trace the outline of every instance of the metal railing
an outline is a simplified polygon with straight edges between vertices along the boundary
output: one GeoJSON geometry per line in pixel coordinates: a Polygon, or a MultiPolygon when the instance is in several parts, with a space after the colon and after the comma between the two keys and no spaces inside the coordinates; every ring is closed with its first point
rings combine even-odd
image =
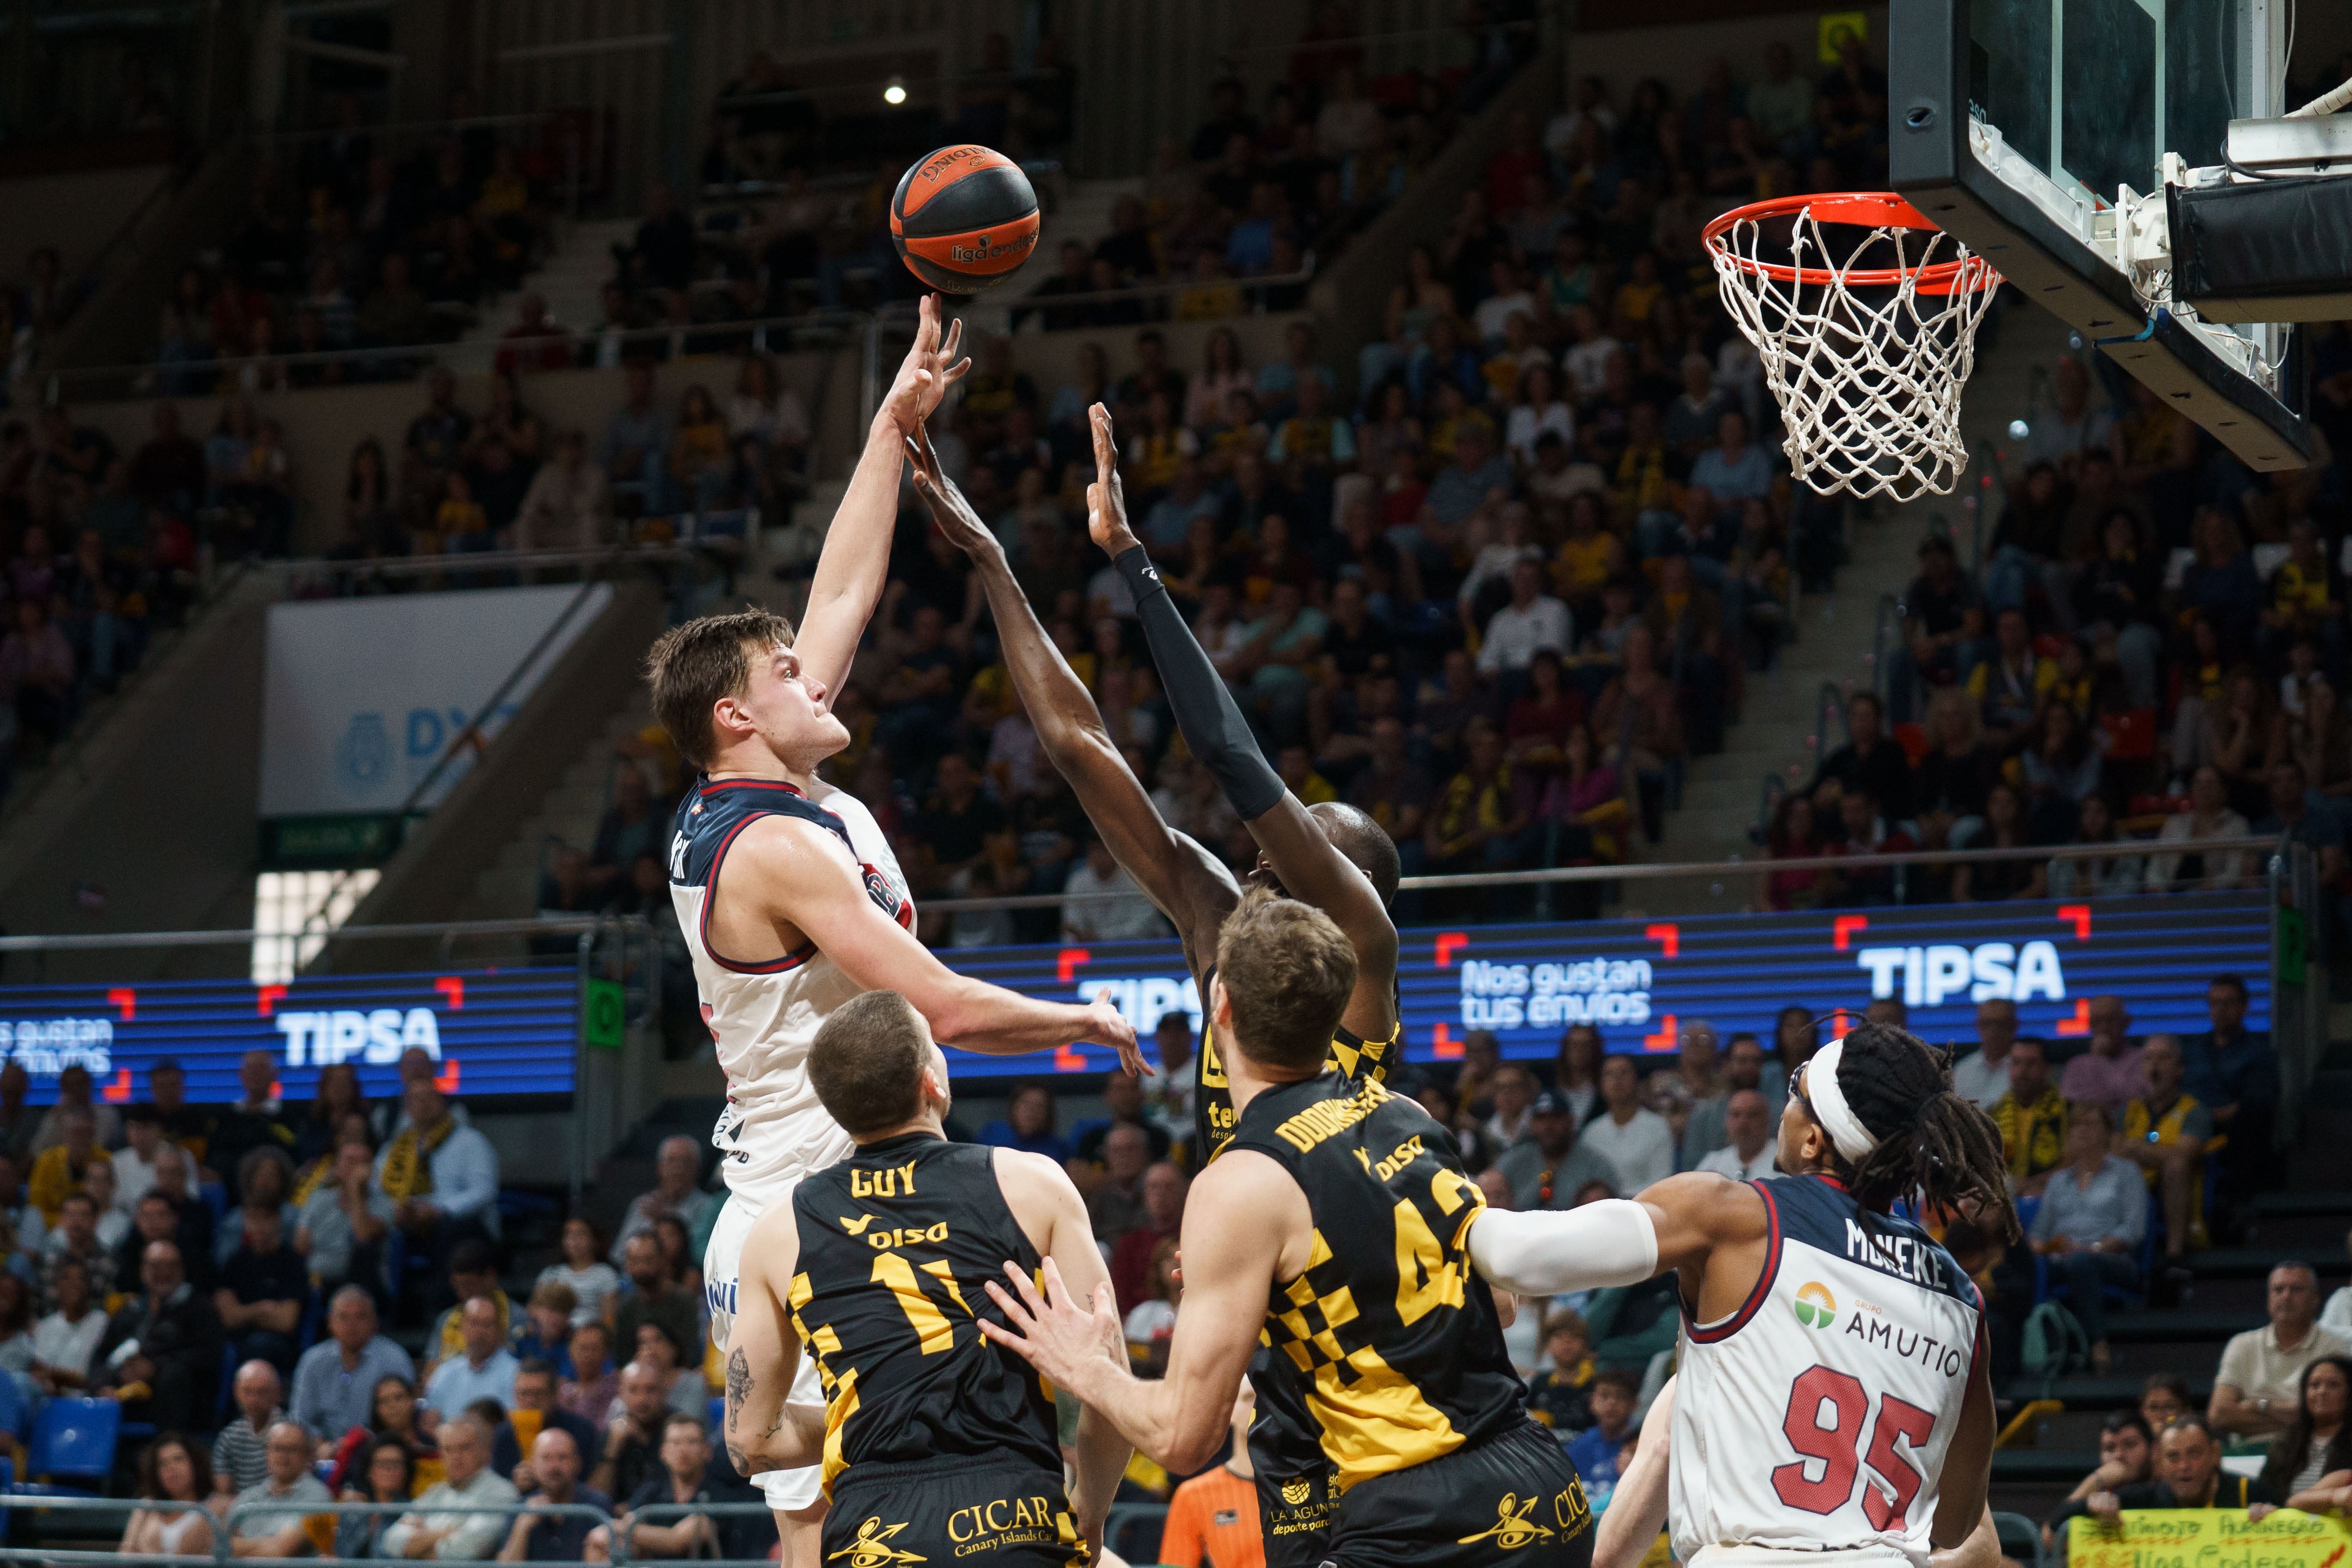
{"type": "Polygon", "coordinates": [[[520,374],[537,373],[536,357],[559,345],[574,357],[578,363],[544,369],[607,368],[659,352],[670,359],[713,357],[741,351],[782,352],[803,345],[802,339],[841,340],[867,319],[864,312],[816,310],[751,319],[608,330],[564,329],[529,338],[454,340],[183,361],[154,361],[56,369],[47,380],[47,398],[51,402],[150,395],[202,396],[241,389],[246,370],[271,372],[278,384],[262,387],[262,392],[312,391],[320,384],[308,372],[346,369],[371,372],[351,377],[356,382],[401,380],[437,366],[469,374],[491,370],[501,357],[513,356],[520,374]],[[217,382],[213,388],[167,389],[163,383],[186,375],[217,382]],[[706,347],[712,340],[726,340],[724,346],[706,347]]]}
{"type": "MultiPolygon", "coordinates": [[[[75,1564],[132,1563],[147,1568],[213,1568],[238,1558],[234,1543],[239,1523],[255,1520],[434,1515],[494,1517],[509,1523],[521,1514],[584,1521],[606,1530],[614,1563],[633,1563],[634,1525],[694,1518],[773,1520],[764,1500],[651,1504],[623,1515],[585,1503],[528,1502],[515,1507],[469,1505],[424,1506],[419,1500],[388,1503],[336,1500],[320,1503],[257,1500],[233,1505],[226,1517],[213,1521],[213,1550],[208,1553],[148,1553],[64,1548],[47,1545],[0,1546],[0,1561],[75,1564]]],[[[139,1511],[175,1514],[206,1510],[205,1502],[68,1495],[0,1489],[0,1509],[96,1516],[113,1523],[139,1511]]],[[[696,1557],[705,1568],[767,1568],[772,1560],[764,1554],[750,1558],[696,1557]]],[[[451,1568],[496,1568],[496,1555],[484,1558],[435,1558],[451,1568]]]]}

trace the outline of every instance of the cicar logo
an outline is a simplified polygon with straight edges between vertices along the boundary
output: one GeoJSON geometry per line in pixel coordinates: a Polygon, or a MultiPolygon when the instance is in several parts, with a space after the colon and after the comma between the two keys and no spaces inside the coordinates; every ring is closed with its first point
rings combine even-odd
{"type": "Polygon", "coordinates": [[[1793,1312],[1801,1325],[1816,1330],[1827,1330],[1835,1320],[1837,1311],[1835,1300],[1828,1289],[1817,1281],[1809,1281],[1801,1287],[1792,1304],[1793,1312]]]}

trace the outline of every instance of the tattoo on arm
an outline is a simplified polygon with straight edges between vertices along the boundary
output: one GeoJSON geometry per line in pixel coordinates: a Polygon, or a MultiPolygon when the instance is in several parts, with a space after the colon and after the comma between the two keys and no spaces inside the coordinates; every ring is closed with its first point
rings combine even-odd
{"type": "Polygon", "coordinates": [[[747,1355],[744,1350],[739,1347],[732,1351],[726,1368],[725,1389],[725,1446],[729,1459],[738,1474],[747,1477],[751,1474],[744,1451],[736,1441],[737,1426],[744,1402],[753,1385],[747,1355]]]}

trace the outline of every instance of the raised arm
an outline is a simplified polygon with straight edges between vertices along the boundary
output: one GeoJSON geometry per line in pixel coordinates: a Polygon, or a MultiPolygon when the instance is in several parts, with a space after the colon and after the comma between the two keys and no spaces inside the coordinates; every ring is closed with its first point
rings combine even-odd
{"type": "MultiPolygon", "coordinates": [[[[1091,1302],[1109,1281],[1080,1195],[1060,1165],[1043,1155],[1000,1148],[993,1156],[1000,1186],[1039,1254],[1051,1260],[1074,1299],[1091,1302]]],[[[1108,1508],[1129,1460],[1133,1447],[1103,1413],[1088,1406],[1082,1412],[1076,1437],[1076,1482],[1071,1499],[1079,1532],[1097,1547],[1108,1508]]]]}
{"type": "Polygon", "coordinates": [[[1181,1240],[1189,1262],[1184,1303],[1178,1316],[1164,1378],[1148,1381],[1132,1375],[1115,1303],[1105,1288],[1089,1301],[1074,1296],[1049,1259],[1042,1295],[1020,1270],[1007,1267],[1012,1291],[992,1281],[987,1289],[1007,1315],[1011,1330],[983,1321],[982,1333],[1024,1355],[1046,1376],[1108,1417],[1127,1440],[1173,1473],[1189,1474],[1205,1468],[1225,1440],[1240,1381],[1256,1347],[1286,1233],[1311,1231],[1304,1193],[1274,1162],[1256,1153],[1229,1150],[1196,1177],[1185,1213],[1181,1240]],[[1235,1214],[1250,1214],[1258,1223],[1234,1224],[1235,1214]]]}
{"type": "Polygon", "coordinates": [[[1265,760],[1237,704],[1176,607],[1128,523],[1110,414],[1100,402],[1089,410],[1098,480],[1088,488],[1089,533],[1117,565],[1131,591],[1164,692],[1188,747],[1213,776],[1289,894],[1326,912],[1349,939],[1359,956],[1359,980],[1342,1020],[1361,1037],[1385,1039],[1395,1021],[1393,988],[1398,938],[1379,894],[1350,859],[1335,848],[1265,760]]]}
{"type": "Polygon", "coordinates": [[[942,337],[937,295],[922,298],[916,337],[873,421],[864,450],[824,538],[794,648],[804,670],[830,689],[837,689],[848,674],[855,653],[884,586],[895,529],[904,437],[920,428],[950,385],[967,372],[970,361],[959,358],[962,323],[955,321],[942,337]]]}
{"type": "Polygon", "coordinates": [[[1230,872],[1201,845],[1166,824],[1108,732],[1095,701],[1045,632],[1009,568],[1002,546],[939,465],[925,433],[907,443],[914,466],[914,486],[946,537],[971,559],[995,622],[1002,654],[1044,750],[1072,787],[1087,816],[1117,860],[1178,929],[1190,967],[1197,973],[1213,954],[1217,931],[1240,895],[1230,872]]]}
{"type": "Polygon", "coordinates": [[[1767,1235],[1767,1216],[1753,1189],[1710,1172],[1689,1172],[1654,1183],[1634,1198],[1604,1200],[1565,1211],[1482,1211],[1472,1225],[1467,1251],[1480,1277],[1519,1294],[1539,1296],[1643,1282],[1665,1270],[1702,1267],[1718,1247],[1760,1241],[1767,1235]]]}
{"type": "Polygon", "coordinates": [[[1116,1047],[1125,1066],[1140,1076],[1144,1067],[1132,1026],[1108,1000],[1081,1005],[1043,1002],[953,972],[875,904],[836,842],[820,828],[794,819],[766,816],[741,831],[719,873],[731,885],[751,891],[750,907],[782,931],[822,934],[824,955],[864,988],[898,990],[923,1015],[939,1042],[986,1054],[1024,1054],[1089,1040],[1116,1047]]]}

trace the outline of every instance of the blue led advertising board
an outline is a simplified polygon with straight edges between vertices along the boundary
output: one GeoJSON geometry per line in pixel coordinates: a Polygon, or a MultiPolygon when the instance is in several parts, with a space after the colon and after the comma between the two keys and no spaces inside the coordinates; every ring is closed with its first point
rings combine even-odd
{"type": "MultiPolygon", "coordinates": [[[[1893,995],[1906,1002],[1911,1028],[1933,1043],[1972,1042],[1976,1002],[1999,996],[2017,1002],[2021,1032],[2056,1040],[2088,1036],[2088,999],[2110,992],[2126,1000],[2135,1033],[2204,1030],[2206,982],[2215,974],[2237,973],[2250,988],[2249,1028],[2269,1028],[2271,917],[2259,893],[2118,899],[2080,904],[2037,902],[1403,930],[1399,967],[1408,1061],[1458,1060],[1468,1030],[1494,1030],[1509,1058],[1550,1060],[1569,1024],[1591,1022],[1612,1052],[1670,1052],[1681,1022],[1703,1017],[1725,1038],[1746,1030],[1770,1042],[1778,1011],[1792,1004],[1820,1015],[1893,995]]],[[[1050,1000],[1088,1000],[1106,989],[1146,1035],[1166,1010],[1182,1010],[1198,1030],[1200,996],[1172,941],[974,949],[942,955],[959,971],[1050,1000]]],[[[1115,1064],[1115,1053],[1091,1045],[1016,1058],[956,1055],[958,1075],[1101,1071],[1115,1064]]]]}
{"type": "MultiPolygon", "coordinates": [[[[1679,1022],[1704,1017],[1724,1036],[1748,1030],[1769,1040],[1779,1009],[1795,1004],[1819,1015],[1890,995],[1906,1000],[1913,1028],[1934,1043],[1971,1040],[1974,1003],[1993,996],[2015,1000],[2024,1032],[2059,1040],[2087,1035],[2088,998],[2110,991],[2126,999],[2136,1032],[2204,1030],[2204,983],[2216,973],[2238,973],[2250,988],[2249,1028],[2269,1027],[2269,911],[2263,896],[2249,892],[2077,903],[2024,903],[1404,930],[1400,968],[1408,1061],[1456,1060],[1468,1030],[1493,1029],[1509,1057],[1549,1060],[1570,1023],[1592,1022],[1612,1052],[1670,1052],[1679,1022]]],[[[0,1052],[28,1069],[33,1103],[53,1102],[58,1071],[84,1065],[111,1103],[144,1098],[147,1070],[166,1056],[183,1063],[192,1100],[227,1103],[239,1099],[238,1061],[252,1048],[272,1052],[286,1099],[308,1100],[323,1064],[352,1061],[370,1098],[397,1093],[396,1061],[413,1044],[442,1061],[445,1086],[472,1095],[572,1093],[580,1030],[577,976],[565,967],[299,978],[285,987],[222,980],[0,988],[0,1052]]],[[[943,952],[957,970],[1053,1001],[1090,999],[1105,989],[1146,1035],[1170,1009],[1199,1027],[1200,998],[1173,940],[1080,946],[1043,945],[943,952]]],[[[1087,1045],[1010,1059],[956,1053],[959,1076],[1102,1072],[1116,1064],[1112,1051],[1087,1045]]]]}
{"type": "Polygon", "coordinates": [[[87,1068],[109,1103],[147,1099],[147,1072],[159,1059],[175,1058],[184,1070],[191,1101],[233,1103],[243,1097],[237,1071],[244,1052],[259,1048],[278,1061],[279,1092],[289,1102],[311,1098],[321,1066],[347,1061],[359,1070],[362,1092],[372,1099],[398,1094],[397,1061],[407,1047],[419,1047],[443,1064],[439,1080],[449,1092],[476,1095],[568,1094],[574,1090],[579,1026],[579,980],[572,967],[304,977],[281,986],[223,980],[0,987],[0,1054],[25,1066],[31,1076],[30,1102],[54,1102],[57,1074],[72,1065],[87,1068]]]}

